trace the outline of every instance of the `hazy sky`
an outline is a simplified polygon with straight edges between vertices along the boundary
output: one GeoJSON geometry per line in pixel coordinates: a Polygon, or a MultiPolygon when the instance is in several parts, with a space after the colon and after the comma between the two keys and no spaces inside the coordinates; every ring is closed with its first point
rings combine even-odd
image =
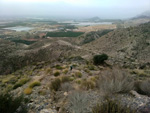
{"type": "Polygon", "coordinates": [[[17,16],[24,16],[22,15],[29,16],[57,16],[62,17],[60,16],[67,17],[76,17],[80,18],[85,17],[83,18],[98,16],[101,18],[127,18],[135,16],[150,9],[150,0],[0,0],[0,15],[17,16]]]}

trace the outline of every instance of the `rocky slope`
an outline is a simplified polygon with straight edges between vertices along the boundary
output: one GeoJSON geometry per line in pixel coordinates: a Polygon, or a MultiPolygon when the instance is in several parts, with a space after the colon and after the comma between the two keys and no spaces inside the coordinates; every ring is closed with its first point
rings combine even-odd
{"type": "Polygon", "coordinates": [[[124,29],[119,29],[109,33],[94,41],[83,46],[83,48],[88,49],[86,50],[94,51],[97,53],[104,53],[109,54],[107,55],[111,57],[113,63],[122,62],[120,63],[127,66],[129,65],[131,66],[132,64],[135,65],[137,64],[139,66],[145,65],[150,63],[150,28],[150,21],[149,23],[143,24],[136,27],[132,27],[124,29]]]}

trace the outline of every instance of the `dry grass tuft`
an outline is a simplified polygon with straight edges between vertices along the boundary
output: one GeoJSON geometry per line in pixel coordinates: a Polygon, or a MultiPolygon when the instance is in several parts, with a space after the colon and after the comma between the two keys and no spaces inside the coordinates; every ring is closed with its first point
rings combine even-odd
{"type": "Polygon", "coordinates": [[[134,89],[134,85],[132,80],[128,73],[126,71],[118,69],[114,69],[112,70],[108,70],[103,72],[101,76],[99,78],[97,82],[97,85],[100,91],[106,94],[121,93],[126,93],[133,89],[134,89]]]}

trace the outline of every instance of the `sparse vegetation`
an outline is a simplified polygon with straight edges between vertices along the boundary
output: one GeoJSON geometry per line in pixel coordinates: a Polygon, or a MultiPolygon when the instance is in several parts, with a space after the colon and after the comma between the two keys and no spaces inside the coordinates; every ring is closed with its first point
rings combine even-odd
{"type": "Polygon", "coordinates": [[[107,99],[106,101],[101,104],[96,104],[98,105],[94,107],[92,111],[92,113],[137,113],[133,110],[132,110],[129,108],[121,106],[120,103],[115,100],[113,100],[107,99]]]}

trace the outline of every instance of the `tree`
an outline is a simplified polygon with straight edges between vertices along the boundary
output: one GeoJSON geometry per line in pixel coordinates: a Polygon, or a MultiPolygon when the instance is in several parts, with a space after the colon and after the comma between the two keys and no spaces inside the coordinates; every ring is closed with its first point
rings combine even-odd
{"type": "Polygon", "coordinates": [[[108,59],[108,55],[104,54],[100,54],[102,55],[95,55],[93,58],[93,62],[95,65],[99,65],[104,63],[104,61],[108,59]]]}

